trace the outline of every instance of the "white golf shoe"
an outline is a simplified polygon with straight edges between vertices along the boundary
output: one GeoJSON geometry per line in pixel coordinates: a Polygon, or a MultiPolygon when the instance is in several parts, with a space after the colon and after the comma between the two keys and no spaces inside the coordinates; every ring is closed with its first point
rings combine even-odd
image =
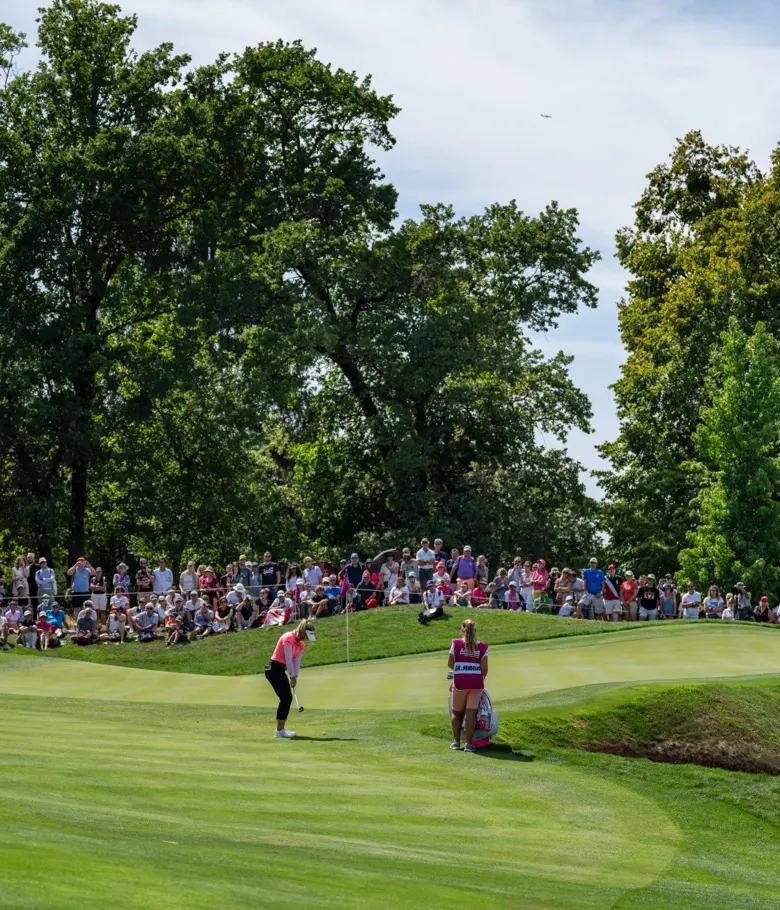
{"type": "Polygon", "coordinates": [[[276,731],[275,738],[295,738],[296,734],[294,731],[287,730],[286,728],[282,730],[276,731]]]}

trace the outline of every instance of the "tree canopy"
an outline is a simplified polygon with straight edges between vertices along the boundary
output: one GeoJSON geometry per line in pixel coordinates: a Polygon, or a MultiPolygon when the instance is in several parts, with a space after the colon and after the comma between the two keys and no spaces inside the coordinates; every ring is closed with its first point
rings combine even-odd
{"type": "Polygon", "coordinates": [[[385,545],[438,531],[499,557],[521,546],[559,558],[591,547],[596,519],[574,459],[539,442],[543,433],[563,444],[571,427],[589,429],[590,404],[569,378],[566,356],[544,357],[531,343],[531,332],[554,328],[560,315],[596,305],[596,292],[585,276],[599,255],[579,241],[577,213],[551,202],[539,215],[526,215],[511,201],[463,218],[445,204],[423,205],[419,218],[397,223],[396,192],[371,156],[394,145],[390,127],[397,106],[356,74],[333,68],[299,43],[268,42],[194,69],[169,43],[140,54],[131,48],[136,19],[95,0],[55,0],[39,18],[39,64],[27,73],[13,69],[24,38],[0,27],[0,222],[0,298],[6,318],[0,345],[0,507],[6,519],[2,549],[31,544],[72,559],[84,550],[107,558],[150,550],[220,560],[246,546],[294,553],[313,545],[333,556],[343,547],[385,545]]]}

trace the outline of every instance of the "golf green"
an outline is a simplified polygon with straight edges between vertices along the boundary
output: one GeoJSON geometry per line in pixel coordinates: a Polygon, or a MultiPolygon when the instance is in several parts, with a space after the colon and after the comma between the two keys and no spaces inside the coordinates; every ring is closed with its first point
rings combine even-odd
{"type": "MultiPolygon", "coordinates": [[[[725,630],[704,626],[681,629],[674,636],[643,632],[581,637],[491,648],[489,689],[498,703],[546,691],[599,683],[702,678],[780,673],[780,636],[744,627],[725,630]]],[[[218,677],[148,671],[73,661],[26,659],[13,655],[0,663],[0,693],[61,695],[71,698],[165,703],[270,707],[276,703],[271,688],[262,676],[218,677]]],[[[446,703],[446,654],[433,654],[304,669],[301,678],[299,694],[308,708],[351,710],[419,710],[437,708],[446,703]]],[[[267,661],[268,654],[258,654],[258,669],[267,661]]]]}
{"type": "MultiPolygon", "coordinates": [[[[767,885],[726,882],[715,900],[703,887],[680,891],[664,885],[690,851],[685,813],[668,811],[662,795],[680,777],[673,767],[654,766],[646,794],[621,767],[609,775],[581,764],[605,756],[541,760],[506,747],[481,756],[450,752],[446,736],[446,652],[357,663],[304,669],[299,686],[307,711],[290,719],[300,737],[288,742],[272,738],[274,697],[263,676],[207,677],[52,659],[18,652],[0,655],[0,691],[2,695],[0,771],[5,795],[0,845],[4,868],[0,905],[17,908],[152,907],[158,908],[321,907],[450,907],[474,901],[483,907],[558,908],[768,906],[767,885]]],[[[491,649],[489,689],[505,710],[529,696],[590,686],[598,689],[638,681],[776,674],[780,671],[780,637],[757,628],[714,629],[701,625],[669,635],[635,632],[501,646],[491,649]]],[[[268,654],[257,654],[260,669],[268,654]]]]}

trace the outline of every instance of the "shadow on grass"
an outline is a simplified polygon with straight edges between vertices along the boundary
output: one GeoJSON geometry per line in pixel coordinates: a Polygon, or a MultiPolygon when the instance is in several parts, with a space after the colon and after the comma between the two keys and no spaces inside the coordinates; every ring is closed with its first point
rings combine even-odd
{"type": "Polygon", "coordinates": [[[478,754],[484,757],[508,761],[515,761],[528,763],[535,761],[536,757],[533,753],[521,751],[513,749],[511,745],[500,743],[491,743],[490,745],[478,750],[478,754]]]}
{"type": "Polygon", "coordinates": [[[357,738],[351,737],[322,736],[316,736],[296,735],[295,740],[327,743],[328,742],[353,742],[357,741],[357,738]]]}

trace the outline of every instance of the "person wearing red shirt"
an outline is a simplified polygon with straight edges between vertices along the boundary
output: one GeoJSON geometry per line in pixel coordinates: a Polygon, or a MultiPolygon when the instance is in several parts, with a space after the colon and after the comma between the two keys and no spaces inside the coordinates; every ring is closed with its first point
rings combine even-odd
{"type": "Polygon", "coordinates": [[[625,579],[620,587],[620,596],[623,612],[623,617],[625,621],[637,621],[637,604],[636,595],[639,586],[631,570],[625,571],[625,579]]]}

